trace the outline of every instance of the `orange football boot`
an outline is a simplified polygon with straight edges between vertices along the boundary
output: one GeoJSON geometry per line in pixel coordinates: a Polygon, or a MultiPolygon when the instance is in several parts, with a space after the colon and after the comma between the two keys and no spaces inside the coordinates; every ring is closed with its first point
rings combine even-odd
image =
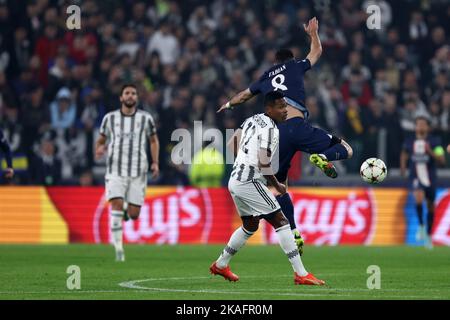
{"type": "Polygon", "coordinates": [[[295,277],[294,278],[294,283],[297,285],[317,285],[322,286],[320,285],[325,285],[325,281],[318,279],[311,273],[309,273],[305,276],[300,276],[296,273],[294,273],[295,277]]]}
{"type": "Polygon", "coordinates": [[[229,266],[226,267],[221,269],[216,266],[216,262],[214,262],[210,267],[210,273],[215,275],[219,275],[223,276],[226,280],[232,281],[234,282],[239,280],[239,276],[238,276],[231,271],[229,266]]]}

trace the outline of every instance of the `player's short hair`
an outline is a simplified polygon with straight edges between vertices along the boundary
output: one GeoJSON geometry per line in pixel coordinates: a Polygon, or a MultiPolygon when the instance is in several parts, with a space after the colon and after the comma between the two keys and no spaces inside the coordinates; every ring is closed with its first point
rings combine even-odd
{"type": "Polygon", "coordinates": [[[135,84],[129,83],[127,83],[123,85],[120,92],[120,95],[121,97],[125,89],[130,87],[135,89],[137,92],[137,88],[135,84]]]}
{"type": "Polygon", "coordinates": [[[277,63],[281,63],[289,60],[294,59],[294,55],[292,51],[291,50],[286,48],[282,48],[277,51],[275,55],[275,59],[277,63]]]}
{"type": "Polygon", "coordinates": [[[416,124],[418,120],[425,120],[429,126],[430,124],[431,126],[431,119],[429,115],[425,113],[419,113],[415,115],[415,122],[416,124]]]}
{"type": "Polygon", "coordinates": [[[276,100],[285,98],[284,97],[284,94],[280,91],[272,91],[268,93],[267,93],[264,98],[264,107],[266,107],[273,104],[276,100]]]}

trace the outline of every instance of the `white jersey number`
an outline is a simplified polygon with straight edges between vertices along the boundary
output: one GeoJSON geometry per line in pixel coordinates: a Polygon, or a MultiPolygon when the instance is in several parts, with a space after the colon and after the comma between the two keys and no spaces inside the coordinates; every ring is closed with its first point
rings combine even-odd
{"type": "Polygon", "coordinates": [[[283,74],[279,74],[272,79],[271,83],[274,88],[274,92],[275,91],[279,89],[283,91],[289,90],[288,89],[284,84],[285,80],[285,76],[283,74]]]}

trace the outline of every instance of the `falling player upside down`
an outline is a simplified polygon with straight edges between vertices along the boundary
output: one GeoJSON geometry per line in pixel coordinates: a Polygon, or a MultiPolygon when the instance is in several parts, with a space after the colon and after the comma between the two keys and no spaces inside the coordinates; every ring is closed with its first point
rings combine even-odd
{"type": "Polygon", "coordinates": [[[245,244],[248,239],[257,231],[260,219],[264,219],[274,227],[281,247],[287,256],[294,270],[294,283],[304,285],[325,285],[324,281],[318,279],[312,274],[307,272],[303,265],[288,221],[281,210],[279,205],[271,191],[267,187],[267,183],[274,187],[280,194],[286,194],[286,186],[280,183],[274,175],[271,165],[279,143],[279,132],[276,124],[285,120],[287,115],[287,106],[282,93],[278,91],[267,93],[264,104],[265,108],[265,114],[257,114],[245,120],[241,127],[244,131],[239,143],[237,156],[229,182],[228,187],[243,223],[233,234],[220,256],[210,267],[210,273],[220,275],[230,281],[238,281],[239,277],[230,270],[229,263],[231,259],[245,244]]]}

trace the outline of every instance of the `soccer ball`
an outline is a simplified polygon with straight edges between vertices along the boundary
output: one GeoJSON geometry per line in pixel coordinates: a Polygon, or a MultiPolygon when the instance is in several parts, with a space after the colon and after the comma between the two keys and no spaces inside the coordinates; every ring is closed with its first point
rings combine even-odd
{"type": "Polygon", "coordinates": [[[360,168],[360,175],[364,181],[373,184],[377,184],[381,182],[386,178],[387,174],[387,168],[385,164],[381,159],[375,158],[369,158],[363,162],[360,168]]]}

